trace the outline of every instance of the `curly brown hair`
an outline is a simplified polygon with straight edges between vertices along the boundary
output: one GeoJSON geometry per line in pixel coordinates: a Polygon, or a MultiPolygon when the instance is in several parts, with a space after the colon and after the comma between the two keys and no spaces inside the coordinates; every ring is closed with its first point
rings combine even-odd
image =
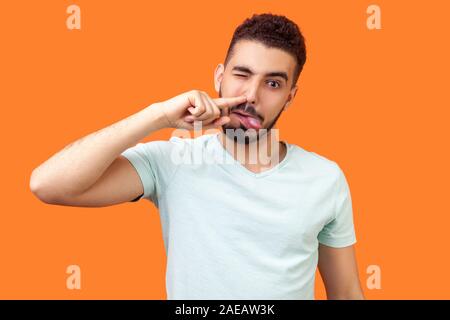
{"type": "Polygon", "coordinates": [[[296,84],[300,74],[306,61],[306,53],[305,40],[298,26],[293,22],[284,16],[267,13],[261,14],[254,14],[251,18],[247,18],[243,23],[236,28],[227,52],[224,65],[226,66],[232,55],[235,44],[240,40],[250,40],[260,42],[269,48],[279,48],[290,54],[296,59],[297,63],[294,73],[292,87],[296,84]]]}

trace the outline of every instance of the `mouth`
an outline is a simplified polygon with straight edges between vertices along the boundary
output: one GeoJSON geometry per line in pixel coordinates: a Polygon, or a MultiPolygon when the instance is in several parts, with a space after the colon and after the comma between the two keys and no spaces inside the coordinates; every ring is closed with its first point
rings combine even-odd
{"type": "Polygon", "coordinates": [[[231,112],[231,113],[236,115],[243,126],[244,126],[248,129],[259,129],[262,127],[260,119],[251,115],[238,110],[231,112]]]}

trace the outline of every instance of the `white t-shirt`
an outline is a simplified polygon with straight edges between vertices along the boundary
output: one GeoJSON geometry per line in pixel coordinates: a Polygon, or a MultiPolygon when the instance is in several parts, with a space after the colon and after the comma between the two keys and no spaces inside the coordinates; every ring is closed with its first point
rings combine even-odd
{"type": "Polygon", "coordinates": [[[166,284],[167,299],[314,299],[314,286],[318,257],[318,243],[333,247],[344,247],[354,244],[356,240],[353,221],[351,196],[345,176],[339,166],[333,161],[295,145],[286,143],[287,151],[285,158],[275,166],[260,173],[253,173],[233,158],[221,144],[217,133],[189,139],[173,137],[168,141],[153,141],[139,144],[126,150],[122,153],[134,166],[143,183],[144,193],[142,197],[153,202],[159,210],[165,250],[167,255],[166,284]]]}

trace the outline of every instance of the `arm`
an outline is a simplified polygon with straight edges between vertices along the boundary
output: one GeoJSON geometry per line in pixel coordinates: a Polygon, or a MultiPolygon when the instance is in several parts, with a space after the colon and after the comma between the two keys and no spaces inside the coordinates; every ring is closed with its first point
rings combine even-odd
{"type": "Polygon", "coordinates": [[[346,299],[353,300],[360,300],[365,299],[362,290],[359,279],[357,265],[353,245],[342,248],[335,248],[319,244],[319,258],[318,267],[326,289],[327,297],[330,300],[346,299]]]}
{"type": "Polygon", "coordinates": [[[107,127],[86,136],[68,145],[39,166],[32,172],[30,180],[30,189],[41,201],[51,204],[81,206],[105,206],[133,200],[143,193],[143,186],[136,171],[126,158],[120,155],[125,149],[133,146],[150,133],[164,127],[165,123],[164,114],[160,113],[159,104],[154,104],[136,113],[107,127]]]}
{"type": "Polygon", "coordinates": [[[162,102],[154,104],[122,120],[96,132],[90,134],[70,144],[33,170],[30,179],[30,189],[41,201],[51,204],[94,207],[111,205],[133,200],[143,194],[144,188],[137,172],[131,163],[121,154],[127,149],[135,145],[146,136],[155,131],[164,128],[180,128],[193,130],[193,121],[201,121],[204,129],[219,127],[230,120],[227,115],[221,116],[221,110],[246,101],[246,96],[211,99],[204,91],[192,90],[162,102]]]}

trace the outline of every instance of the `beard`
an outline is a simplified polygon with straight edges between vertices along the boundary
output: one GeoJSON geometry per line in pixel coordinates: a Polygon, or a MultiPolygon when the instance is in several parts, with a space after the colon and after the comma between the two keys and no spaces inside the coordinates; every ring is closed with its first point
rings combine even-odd
{"type": "MultiPolygon", "coordinates": [[[[248,144],[252,142],[259,142],[259,139],[269,132],[275,125],[278,119],[281,115],[285,108],[282,108],[272,121],[267,126],[256,130],[252,128],[246,128],[240,121],[238,127],[233,126],[228,124],[228,123],[221,126],[223,133],[229,138],[235,142],[243,144],[248,144]]],[[[235,110],[241,110],[250,114],[260,119],[262,124],[265,118],[258,114],[252,105],[246,103],[242,103],[229,109],[229,113],[235,110]]],[[[222,97],[221,87],[219,90],[219,97],[222,97]]]]}

